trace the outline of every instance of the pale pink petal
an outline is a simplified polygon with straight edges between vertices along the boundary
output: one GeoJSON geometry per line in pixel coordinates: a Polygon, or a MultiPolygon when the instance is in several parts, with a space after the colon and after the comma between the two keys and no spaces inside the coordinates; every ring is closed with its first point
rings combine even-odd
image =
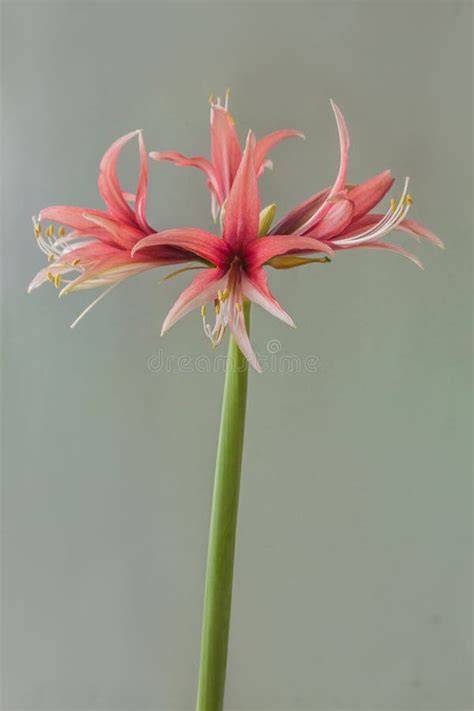
{"type": "Polygon", "coordinates": [[[239,141],[233,120],[228,112],[222,107],[214,105],[211,108],[211,160],[214,171],[219,182],[223,199],[227,197],[230,191],[240,163],[242,155],[239,141]]]}
{"type": "Polygon", "coordinates": [[[205,304],[215,298],[219,289],[224,288],[225,284],[225,271],[217,268],[207,270],[198,274],[191,283],[180,295],[166,317],[161,332],[162,336],[173,325],[180,319],[192,310],[205,304]]]}
{"type": "Polygon", "coordinates": [[[40,221],[45,220],[49,220],[72,228],[78,230],[88,230],[91,226],[91,222],[85,216],[86,214],[106,218],[110,218],[109,214],[103,211],[94,210],[80,207],[59,205],[61,206],[50,206],[42,209],[38,217],[40,221]]]}
{"type": "Polygon", "coordinates": [[[331,99],[331,105],[335,115],[337,125],[340,147],[340,161],[339,170],[335,181],[325,201],[303,225],[298,230],[298,234],[304,234],[310,231],[326,214],[330,208],[330,200],[341,191],[344,189],[346,181],[348,161],[350,142],[349,133],[342,113],[335,103],[331,99]]]}
{"type": "Polygon", "coordinates": [[[226,202],[225,213],[223,223],[223,240],[236,252],[243,249],[248,242],[257,236],[259,224],[260,202],[257,179],[254,162],[255,138],[251,130],[248,135],[245,150],[229,196],[226,202]]]}
{"type": "Polygon", "coordinates": [[[341,233],[351,222],[354,208],[352,200],[344,198],[339,198],[334,205],[316,226],[310,232],[304,234],[319,239],[329,239],[341,233]]]}
{"type": "Polygon", "coordinates": [[[114,142],[104,155],[100,163],[98,183],[99,193],[112,214],[117,218],[123,221],[131,223],[135,223],[135,215],[125,199],[123,193],[117,173],[117,164],[123,146],[139,133],[139,131],[134,131],[127,134],[114,142]]]}
{"type": "Polygon", "coordinates": [[[265,167],[270,167],[264,163],[266,163],[266,157],[269,151],[279,143],[287,138],[296,137],[304,138],[304,134],[296,130],[288,129],[284,129],[275,131],[263,137],[256,142],[255,153],[255,166],[258,176],[262,173],[265,167]]]}
{"type": "Polygon", "coordinates": [[[146,206],[148,182],[148,167],[146,150],[143,137],[141,130],[138,137],[139,143],[139,156],[140,162],[139,175],[135,203],[135,212],[138,224],[146,232],[153,232],[153,230],[148,223],[146,217],[146,206]]]}
{"type": "Polygon", "coordinates": [[[262,237],[255,240],[246,247],[245,260],[250,271],[254,270],[269,261],[273,257],[285,254],[293,254],[303,252],[323,252],[333,257],[334,252],[330,245],[319,241],[311,237],[303,237],[291,235],[273,235],[275,236],[262,237]]]}
{"type": "Polygon", "coordinates": [[[212,234],[197,228],[179,228],[175,229],[166,230],[145,237],[136,244],[132,251],[132,256],[144,248],[155,246],[169,246],[184,250],[188,253],[188,259],[201,258],[219,267],[224,267],[227,261],[229,252],[227,245],[219,238],[212,234]]]}
{"type": "Polygon", "coordinates": [[[378,204],[395,182],[389,169],[362,183],[348,189],[348,198],[354,203],[354,208],[352,220],[355,221],[362,217],[378,204]]]}
{"type": "Polygon", "coordinates": [[[398,230],[404,231],[414,236],[423,238],[429,241],[435,245],[443,249],[445,248],[444,242],[430,230],[426,228],[422,225],[410,219],[405,219],[395,228],[398,230]]]}
{"type": "Polygon", "coordinates": [[[377,241],[374,241],[346,247],[337,247],[337,249],[357,249],[370,248],[387,250],[402,255],[411,261],[423,271],[424,267],[421,261],[417,256],[398,245],[394,244],[377,241]]]}
{"type": "Polygon", "coordinates": [[[263,269],[257,269],[251,275],[242,273],[242,289],[244,296],[261,307],[274,316],[290,326],[295,327],[294,320],[290,317],[273,296],[268,288],[267,277],[263,269]]]}
{"type": "Polygon", "coordinates": [[[232,334],[241,352],[250,364],[258,372],[262,372],[261,368],[248,336],[243,309],[242,276],[240,269],[235,275],[235,279],[229,278],[229,289],[228,324],[232,334]]]}
{"type": "Polygon", "coordinates": [[[180,167],[194,167],[204,172],[217,195],[220,203],[225,199],[221,191],[219,183],[214,168],[208,160],[201,156],[187,157],[182,154],[175,151],[154,151],[149,154],[152,159],[159,161],[168,161],[180,167]]]}

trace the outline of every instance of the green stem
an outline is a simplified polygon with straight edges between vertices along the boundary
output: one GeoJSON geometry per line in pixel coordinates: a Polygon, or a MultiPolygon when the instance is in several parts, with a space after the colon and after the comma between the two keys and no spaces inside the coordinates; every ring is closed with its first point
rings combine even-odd
{"type": "MultiPolygon", "coordinates": [[[[204,604],[197,707],[197,711],[222,711],[223,707],[232,592],[235,543],[246,408],[248,366],[234,339],[230,337],[216,465],[209,538],[204,604]]],[[[249,328],[250,303],[245,303],[244,308],[246,323],[249,328]]]]}

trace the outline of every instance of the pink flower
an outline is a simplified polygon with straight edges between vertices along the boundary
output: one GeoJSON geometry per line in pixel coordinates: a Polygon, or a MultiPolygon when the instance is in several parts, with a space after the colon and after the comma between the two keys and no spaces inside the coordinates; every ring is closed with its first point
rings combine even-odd
{"type": "MultiPolygon", "coordinates": [[[[215,221],[220,209],[228,196],[239,167],[242,155],[239,139],[235,128],[234,121],[228,110],[229,89],[227,90],[223,107],[219,98],[210,97],[211,108],[210,115],[211,161],[201,156],[187,157],[175,151],[153,152],[149,154],[153,159],[170,161],[179,166],[199,168],[206,175],[208,187],[211,193],[211,210],[215,221]]],[[[272,167],[272,162],[266,158],[269,151],[282,140],[292,137],[305,137],[301,132],[289,129],[282,129],[269,134],[257,141],[255,149],[255,160],[257,175],[261,175],[266,167],[272,167]]]]}
{"type": "MultiPolygon", "coordinates": [[[[386,242],[382,240],[394,230],[400,230],[408,233],[418,239],[424,238],[440,247],[444,246],[441,240],[429,230],[406,216],[413,201],[408,192],[408,179],[406,177],[401,197],[397,200],[392,198],[388,211],[384,214],[371,212],[384,197],[394,183],[390,171],[385,171],[360,184],[349,186],[346,182],[350,141],[346,124],[340,109],[331,101],[336,119],[340,144],[340,164],[338,174],[332,187],[324,189],[293,209],[276,224],[271,233],[314,237],[335,250],[345,250],[355,248],[372,248],[385,249],[402,254],[422,268],[422,264],[418,258],[398,245],[386,242]]],[[[285,260],[279,260],[280,269],[285,266],[285,260]]]]}
{"type": "Polygon", "coordinates": [[[259,236],[260,203],[257,179],[258,165],[257,145],[253,133],[249,132],[244,153],[228,196],[224,213],[222,238],[196,228],[171,229],[145,237],[131,250],[134,255],[152,247],[181,249],[189,253],[191,260],[205,260],[211,266],[196,276],[192,282],[181,294],[164,321],[162,334],[192,309],[201,307],[205,333],[215,345],[219,343],[228,326],[240,349],[253,367],[260,371],[260,367],[248,337],[243,311],[243,300],[249,299],[289,325],[295,325],[292,320],[275,299],[269,290],[263,266],[283,255],[297,255],[303,252],[322,252],[332,256],[332,248],[312,237],[289,235],[259,236]],[[205,305],[211,301],[215,304],[216,319],[213,328],[206,322],[205,305]]]}
{"type": "Polygon", "coordinates": [[[39,246],[48,258],[49,264],[36,275],[29,286],[29,292],[49,280],[58,288],[63,284],[60,295],[77,290],[99,287],[108,287],[81,315],[79,319],[100,299],[114,287],[128,277],[154,267],[186,261],[187,257],[183,251],[168,247],[153,247],[133,256],[130,251],[144,236],[157,233],[148,223],[145,215],[148,177],[147,156],[141,131],[133,131],[114,142],[104,155],[100,164],[98,183],[99,192],[107,207],[106,211],[70,206],[51,206],[42,210],[37,220],[33,218],[35,235],[39,246]],[[117,174],[117,164],[122,147],[135,136],[139,138],[140,171],[136,194],[123,193],[117,174]],[[44,230],[41,220],[61,223],[57,231],[52,223],[44,230]],[[72,229],[66,233],[63,225],[72,229]]]}

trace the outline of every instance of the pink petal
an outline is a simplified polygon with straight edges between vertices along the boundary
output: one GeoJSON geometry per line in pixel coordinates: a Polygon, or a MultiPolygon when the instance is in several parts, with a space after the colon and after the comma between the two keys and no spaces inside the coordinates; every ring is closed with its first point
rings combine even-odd
{"type": "Polygon", "coordinates": [[[261,368],[249,338],[245,322],[245,318],[242,306],[243,302],[242,283],[242,272],[239,270],[234,281],[229,277],[229,289],[228,324],[234,338],[241,352],[250,364],[258,372],[262,372],[261,368]]]}
{"type": "Polygon", "coordinates": [[[272,229],[271,234],[291,234],[297,232],[300,227],[309,219],[324,202],[330,192],[331,188],[327,188],[312,196],[286,214],[272,229]]]}
{"type": "Polygon", "coordinates": [[[261,266],[267,262],[273,257],[289,253],[292,254],[302,252],[324,252],[330,256],[334,256],[334,251],[328,244],[319,241],[311,237],[303,237],[291,235],[273,235],[275,236],[262,237],[255,240],[246,247],[245,260],[249,270],[251,271],[261,266]]]}
{"type": "Polygon", "coordinates": [[[242,289],[244,296],[290,326],[295,327],[293,319],[287,314],[270,292],[267,281],[267,276],[263,269],[259,269],[250,274],[242,274],[242,289]]]}
{"type": "Polygon", "coordinates": [[[123,221],[131,223],[135,223],[135,215],[125,199],[122,190],[117,173],[117,164],[123,146],[139,133],[139,131],[134,131],[127,134],[114,142],[104,155],[100,163],[98,183],[99,193],[112,214],[117,218],[123,221]]]}
{"type": "Polygon", "coordinates": [[[335,115],[339,137],[340,149],[340,162],[338,174],[328,196],[325,201],[298,231],[302,235],[308,232],[323,218],[330,208],[330,204],[329,200],[345,188],[350,142],[348,130],[342,113],[335,103],[331,99],[331,105],[335,115]]]}
{"type": "Polygon", "coordinates": [[[354,207],[352,200],[344,198],[340,198],[322,219],[307,235],[319,239],[329,239],[341,233],[350,223],[352,219],[354,207]]]}
{"type": "Polygon", "coordinates": [[[148,223],[146,219],[146,206],[148,182],[148,167],[146,150],[142,133],[140,130],[138,137],[139,143],[139,154],[140,162],[139,175],[135,203],[135,212],[138,224],[146,232],[153,232],[153,230],[148,223]]]}
{"type": "Polygon", "coordinates": [[[89,213],[83,213],[87,220],[100,227],[110,234],[113,238],[116,244],[123,248],[128,249],[132,248],[142,237],[142,232],[128,224],[120,222],[110,217],[97,216],[97,215],[89,213]]]}
{"type": "Polygon", "coordinates": [[[406,250],[398,245],[394,244],[376,241],[372,241],[347,247],[339,247],[336,249],[359,249],[368,248],[383,249],[402,255],[411,261],[422,270],[424,270],[424,266],[417,256],[406,250]]]}
{"type": "Polygon", "coordinates": [[[259,224],[260,202],[257,179],[254,161],[255,138],[251,130],[248,135],[245,150],[229,196],[226,203],[225,213],[223,223],[223,240],[235,251],[242,250],[247,242],[257,237],[259,224]]]}
{"type": "Polygon", "coordinates": [[[218,196],[220,204],[225,199],[221,192],[214,168],[206,158],[199,156],[191,157],[187,157],[180,153],[173,151],[156,152],[156,151],[149,154],[152,159],[159,161],[169,161],[178,166],[183,167],[193,167],[198,169],[205,173],[208,178],[211,185],[218,196]]]}
{"type": "Polygon", "coordinates": [[[136,244],[132,251],[132,256],[145,247],[158,246],[169,246],[176,247],[189,253],[188,257],[191,261],[194,258],[202,258],[215,265],[222,268],[226,265],[229,251],[227,245],[219,238],[212,234],[200,229],[194,228],[180,228],[176,229],[165,230],[145,237],[136,244]]]}
{"type": "Polygon", "coordinates": [[[348,198],[354,203],[354,210],[352,220],[355,221],[362,217],[378,204],[395,182],[389,169],[348,190],[348,198]]]}
{"type": "Polygon", "coordinates": [[[217,291],[224,286],[226,271],[219,269],[210,269],[198,274],[191,283],[180,295],[166,317],[161,332],[162,335],[181,318],[195,308],[199,307],[214,299],[217,295],[217,291]]]}
{"type": "Polygon", "coordinates": [[[222,107],[214,105],[211,108],[211,162],[221,189],[222,194],[224,199],[228,196],[239,167],[242,155],[239,141],[233,120],[228,112],[222,107]]]}
{"type": "Polygon", "coordinates": [[[99,217],[110,218],[110,215],[104,211],[92,210],[85,208],[73,206],[51,206],[41,210],[39,217],[39,221],[48,220],[59,223],[77,230],[88,230],[91,226],[91,222],[83,215],[93,215],[99,217]]]}
{"type": "Polygon", "coordinates": [[[304,134],[296,130],[288,129],[281,130],[275,131],[257,141],[255,149],[255,167],[258,175],[261,174],[266,166],[266,157],[269,151],[280,142],[288,138],[295,137],[299,137],[304,139],[304,134]]]}
{"type": "Polygon", "coordinates": [[[444,242],[430,230],[413,220],[409,219],[405,219],[395,228],[398,230],[404,231],[414,236],[423,238],[429,241],[435,245],[443,249],[445,248],[444,242]]]}

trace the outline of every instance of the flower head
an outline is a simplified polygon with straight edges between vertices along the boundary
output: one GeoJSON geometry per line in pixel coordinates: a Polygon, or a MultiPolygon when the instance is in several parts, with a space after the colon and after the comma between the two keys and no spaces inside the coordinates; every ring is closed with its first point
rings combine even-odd
{"type": "Polygon", "coordinates": [[[405,179],[403,190],[399,199],[392,198],[388,210],[383,214],[370,212],[380,203],[395,182],[389,170],[383,172],[360,184],[352,185],[346,183],[350,140],[346,123],[339,108],[331,101],[338,128],[340,147],[340,165],[334,184],[317,193],[293,209],[278,222],[271,233],[302,235],[314,237],[336,250],[344,250],[363,247],[384,249],[402,254],[422,268],[422,264],[417,256],[407,251],[398,245],[385,242],[384,238],[395,230],[404,231],[417,238],[424,238],[440,247],[444,246],[441,240],[429,230],[418,223],[405,217],[414,201],[408,191],[409,178],[405,179]]]}
{"type": "MultiPolygon", "coordinates": [[[[202,156],[188,157],[175,151],[155,151],[150,153],[150,157],[159,161],[169,161],[179,166],[194,167],[202,171],[207,176],[207,184],[211,194],[211,210],[215,221],[229,194],[240,164],[242,153],[239,140],[235,126],[235,122],[228,109],[230,90],[226,89],[224,102],[218,97],[210,96],[210,124],[211,156],[210,161],[202,156]]],[[[301,132],[291,129],[283,129],[270,133],[255,143],[255,163],[258,177],[267,168],[271,168],[273,164],[266,156],[272,148],[284,139],[292,137],[305,137],[301,132]]]]}
{"type": "Polygon", "coordinates": [[[168,314],[163,325],[162,334],[187,313],[196,308],[201,308],[205,332],[215,346],[220,342],[225,331],[229,327],[242,352],[257,370],[261,370],[247,334],[243,310],[244,299],[254,302],[289,325],[294,325],[291,318],[278,303],[269,290],[263,266],[275,258],[284,255],[297,255],[303,252],[320,252],[333,255],[332,248],[312,237],[287,235],[259,236],[260,202],[257,180],[256,142],[253,133],[249,131],[245,149],[229,194],[223,219],[222,238],[197,228],[183,228],[168,230],[145,237],[135,245],[131,254],[139,254],[143,248],[158,247],[174,248],[186,250],[192,259],[204,259],[211,266],[195,277],[193,281],[182,293],[168,314]],[[207,323],[205,305],[209,302],[214,303],[216,319],[212,327],[207,323]]]}
{"type": "Polygon", "coordinates": [[[38,218],[33,218],[34,231],[38,245],[48,258],[48,265],[39,272],[30,283],[29,292],[49,280],[57,289],[61,288],[60,295],[83,289],[106,287],[105,291],[81,314],[80,318],[100,299],[114,287],[128,277],[158,266],[173,264],[187,260],[183,252],[170,248],[152,248],[132,256],[131,249],[145,236],[157,231],[146,221],[146,206],[148,175],[146,151],[141,131],[133,131],[114,142],[104,155],[100,163],[98,183],[99,192],[106,206],[106,211],[72,206],[53,206],[42,209],[38,218]],[[136,194],[124,193],[117,174],[117,165],[122,147],[137,135],[139,144],[140,168],[136,194]],[[51,222],[45,229],[42,223],[46,220],[51,222]]]}

